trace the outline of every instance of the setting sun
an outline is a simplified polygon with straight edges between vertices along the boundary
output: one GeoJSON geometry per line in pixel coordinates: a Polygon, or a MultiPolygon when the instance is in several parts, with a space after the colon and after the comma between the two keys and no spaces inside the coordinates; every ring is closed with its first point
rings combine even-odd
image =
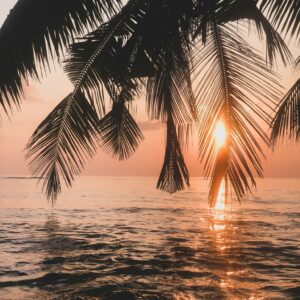
{"type": "Polygon", "coordinates": [[[214,132],[214,136],[215,142],[218,148],[222,147],[225,143],[226,142],[227,134],[225,125],[223,121],[218,121],[215,128],[214,132]]]}

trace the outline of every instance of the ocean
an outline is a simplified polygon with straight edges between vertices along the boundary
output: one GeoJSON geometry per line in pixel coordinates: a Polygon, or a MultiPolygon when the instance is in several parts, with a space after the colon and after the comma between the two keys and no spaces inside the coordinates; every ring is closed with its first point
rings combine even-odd
{"type": "Polygon", "coordinates": [[[259,180],[257,189],[240,204],[233,199],[229,201],[225,210],[208,209],[207,201],[208,183],[200,178],[192,178],[191,188],[172,195],[156,190],[156,179],[149,177],[80,177],[71,190],[64,191],[55,204],[48,203],[37,184],[37,180],[28,178],[0,178],[0,299],[150,299],[174,299],[178,300],[209,299],[300,299],[300,179],[269,179],[259,180]]]}

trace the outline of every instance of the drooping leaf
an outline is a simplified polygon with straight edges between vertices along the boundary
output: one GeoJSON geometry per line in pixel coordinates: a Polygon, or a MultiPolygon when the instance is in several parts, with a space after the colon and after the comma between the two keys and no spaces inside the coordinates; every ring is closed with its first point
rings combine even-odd
{"type": "Polygon", "coordinates": [[[78,92],[74,95],[70,94],[60,102],[38,127],[33,134],[27,145],[28,154],[25,156],[30,159],[30,168],[35,176],[43,177],[43,187],[47,195],[48,199],[55,200],[58,194],[61,190],[61,183],[60,176],[61,174],[67,186],[71,187],[74,176],[80,173],[87,159],[95,154],[96,146],[96,140],[98,132],[98,116],[94,109],[87,100],[82,92],[78,92]]]}
{"type": "MultiPolygon", "coordinates": [[[[283,39],[273,27],[268,20],[257,6],[257,1],[253,0],[222,0],[224,1],[217,0],[207,1],[209,0],[199,1],[200,8],[198,8],[200,17],[200,24],[197,29],[194,36],[201,34],[203,39],[207,34],[208,24],[213,21],[220,25],[237,21],[240,27],[244,20],[254,22],[258,31],[258,36],[262,41],[264,36],[265,38],[267,60],[272,65],[274,65],[276,61],[276,57],[280,57],[282,61],[285,65],[292,61],[292,55],[288,47],[283,39]]],[[[250,23],[248,23],[248,28],[250,23]]]]}
{"type": "Polygon", "coordinates": [[[111,110],[106,116],[99,121],[100,142],[105,151],[109,153],[114,157],[118,158],[119,160],[123,160],[129,158],[136,150],[139,144],[143,140],[143,136],[137,124],[131,115],[127,108],[124,100],[120,99],[118,102],[115,101],[111,110]]]}
{"type": "Polygon", "coordinates": [[[288,136],[292,140],[299,141],[300,137],[300,79],[298,79],[285,96],[277,108],[277,111],[274,118],[272,122],[272,128],[271,139],[274,144],[278,142],[281,137],[288,136]]]}
{"type": "Polygon", "coordinates": [[[216,24],[212,23],[207,43],[198,55],[197,65],[202,71],[203,76],[198,85],[196,97],[199,101],[200,119],[199,130],[199,156],[201,160],[205,160],[206,177],[211,177],[209,197],[210,206],[214,207],[222,182],[228,180],[239,201],[250,189],[250,182],[255,186],[255,173],[262,177],[262,169],[261,158],[263,154],[261,142],[269,146],[268,137],[261,124],[268,122],[270,113],[280,95],[279,88],[274,75],[266,66],[264,62],[231,27],[216,24]],[[217,125],[220,120],[224,124],[227,136],[224,145],[220,145],[216,142],[215,133],[217,125]]]}
{"type": "Polygon", "coordinates": [[[97,30],[88,34],[84,39],[73,44],[70,49],[70,57],[66,60],[65,69],[69,77],[75,86],[79,84],[81,88],[90,93],[91,97],[94,101],[100,99],[99,107],[103,112],[103,98],[101,98],[103,86],[117,94],[126,91],[135,94],[135,90],[138,84],[131,73],[132,69],[132,62],[135,60],[139,50],[137,42],[131,49],[125,48],[124,45],[131,35],[136,25],[144,16],[146,7],[145,1],[137,0],[131,0],[123,7],[121,11],[117,14],[108,22],[99,27],[97,30]]]}
{"type": "Polygon", "coordinates": [[[170,117],[167,122],[167,129],[166,144],[165,155],[163,164],[161,172],[157,184],[157,188],[167,192],[172,193],[184,189],[185,183],[188,187],[190,185],[189,180],[189,173],[183,158],[183,156],[178,138],[177,133],[176,127],[172,118],[170,117]]]}
{"type": "Polygon", "coordinates": [[[147,93],[147,98],[148,110],[153,117],[165,121],[167,125],[166,144],[164,161],[157,185],[157,188],[172,193],[184,189],[184,181],[189,187],[189,174],[185,164],[181,148],[188,130],[189,126],[193,119],[194,106],[194,98],[186,97],[184,92],[181,87],[185,90],[184,80],[190,81],[180,74],[186,68],[183,64],[181,68],[176,63],[176,58],[169,52],[164,52],[165,58],[164,63],[159,71],[158,69],[156,74],[148,80],[147,93]]]}
{"type": "Polygon", "coordinates": [[[275,26],[277,28],[287,35],[289,34],[299,39],[300,29],[300,0],[290,0],[286,1],[278,0],[262,0],[260,5],[261,9],[265,12],[267,16],[275,26]]]}
{"type": "Polygon", "coordinates": [[[40,78],[41,68],[46,70],[55,56],[59,56],[64,48],[68,46],[73,40],[75,36],[83,34],[89,28],[94,28],[102,22],[104,18],[109,16],[116,11],[116,7],[119,1],[109,0],[45,0],[41,1],[37,0],[19,0],[9,14],[0,30],[0,64],[1,68],[0,77],[0,103],[5,111],[11,110],[14,105],[20,106],[20,98],[23,90],[22,85],[30,77],[35,79],[40,78]]]}
{"type": "MultiPolygon", "coordinates": [[[[46,185],[46,192],[49,198],[54,200],[61,189],[59,176],[61,173],[67,186],[70,186],[74,176],[79,174],[84,161],[81,151],[85,151],[90,154],[93,154],[92,150],[94,145],[90,135],[93,128],[98,133],[98,121],[102,111],[101,106],[104,100],[100,92],[98,94],[99,98],[95,99],[90,96],[89,90],[84,88],[88,78],[92,71],[96,61],[101,55],[114,33],[128,17],[130,14],[128,7],[121,10],[122,16],[116,20],[105,33],[103,41],[97,44],[90,56],[81,66],[78,70],[77,77],[74,81],[74,91],[62,101],[63,109],[56,113],[55,109],[39,127],[28,144],[28,156],[34,156],[31,163],[33,172],[35,174],[45,175],[44,186],[46,185]],[[69,132],[65,131],[66,126],[68,126],[69,118],[73,118],[74,113],[74,108],[78,102],[83,99],[85,100],[85,107],[86,111],[82,110],[83,115],[78,114],[78,120],[74,119],[74,123],[79,122],[82,117],[82,123],[80,127],[80,131],[76,132],[75,124],[71,127],[69,132]],[[43,131],[39,134],[40,129],[46,124],[51,123],[51,117],[53,122],[57,123],[56,131],[52,133],[53,141],[48,137],[45,144],[43,137],[49,131],[43,131]],[[84,117],[86,113],[92,122],[91,125],[87,124],[87,130],[83,131],[84,117]],[[58,150],[62,147],[63,155],[58,150]],[[53,145],[58,144],[53,151],[53,145]],[[72,141],[68,141],[68,137],[72,138],[72,141]],[[85,89],[86,95],[81,91],[85,89]],[[77,136],[72,137],[72,133],[77,136]],[[48,139],[51,142],[47,143],[48,139]],[[95,128],[95,122],[97,123],[95,128]]],[[[133,0],[127,4],[131,6],[136,4],[137,0],[133,0]]],[[[89,122],[88,118],[85,122],[89,122]]]]}

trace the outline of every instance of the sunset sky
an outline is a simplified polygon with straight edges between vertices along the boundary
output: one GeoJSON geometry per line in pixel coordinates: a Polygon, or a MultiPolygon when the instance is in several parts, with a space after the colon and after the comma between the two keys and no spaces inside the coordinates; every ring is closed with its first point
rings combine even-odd
{"type": "MultiPolygon", "coordinates": [[[[25,97],[20,111],[15,111],[9,120],[3,115],[2,125],[0,129],[0,138],[1,142],[0,155],[0,176],[4,175],[8,176],[15,175],[29,175],[27,163],[24,158],[24,150],[26,143],[34,130],[37,126],[55,106],[62,99],[72,90],[72,86],[64,74],[58,65],[55,70],[40,82],[30,82],[29,86],[25,86],[25,97]]],[[[92,161],[88,163],[83,174],[88,175],[135,175],[158,176],[159,174],[164,155],[164,137],[163,126],[158,122],[149,121],[146,115],[144,104],[138,104],[135,116],[139,123],[145,137],[145,140],[138,150],[136,154],[127,161],[120,162],[110,158],[108,155],[99,150],[97,155],[92,161]]],[[[266,152],[267,160],[265,163],[265,177],[300,177],[300,144],[297,145],[286,142],[273,153],[270,149],[266,152]]],[[[197,140],[194,138],[192,147],[186,154],[186,161],[192,176],[203,176],[202,168],[197,159],[197,140]]],[[[287,90],[295,80],[297,75],[291,73],[291,69],[281,70],[280,68],[279,72],[282,77],[281,83],[287,90]]],[[[9,11],[17,1],[15,0],[0,0],[0,24],[2,24],[9,11]]],[[[299,56],[299,50],[291,45],[291,50],[295,56],[299,56]]],[[[139,99],[138,103],[144,102],[144,99],[139,99]]]]}

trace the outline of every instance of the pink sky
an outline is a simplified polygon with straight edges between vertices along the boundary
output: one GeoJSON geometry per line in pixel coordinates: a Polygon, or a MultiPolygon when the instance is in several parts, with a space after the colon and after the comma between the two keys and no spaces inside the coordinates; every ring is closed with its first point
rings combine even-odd
{"type": "MultiPolygon", "coordinates": [[[[15,111],[9,122],[4,116],[0,134],[1,145],[0,152],[0,175],[29,175],[27,163],[24,158],[24,149],[27,142],[33,131],[57,103],[65,97],[71,90],[72,86],[60,68],[59,66],[56,71],[51,74],[40,83],[34,82],[25,88],[25,98],[21,108],[21,112],[15,111]]],[[[164,137],[163,126],[156,122],[151,122],[146,118],[145,107],[139,104],[137,108],[136,118],[144,132],[145,140],[138,150],[129,160],[120,162],[111,158],[100,150],[95,158],[87,164],[86,168],[83,174],[88,175],[135,175],[158,176],[163,159],[164,145],[164,137]]],[[[300,144],[294,145],[285,143],[274,151],[274,153],[270,150],[266,151],[267,159],[265,163],[265,177],[300,177],[300,144]]],[[[193,140],[193,146],[186,155],[186,161],[192,176],[203,176],[201,164],[197,160],[197,141],[193,140]]],[[[0,5],[0,25],[4,21],[5,17],[16,1],[17,0],[1,0],[0,5]]],[[[282,84],[288,89],[297,77],[288,69],[280,72],[283,77],[282,84]]],[[[299,55],[299,49],[291,48],[295,56],[299,55]]],[[[144,98],[139,101],[143,102],[144,98]]]]}

